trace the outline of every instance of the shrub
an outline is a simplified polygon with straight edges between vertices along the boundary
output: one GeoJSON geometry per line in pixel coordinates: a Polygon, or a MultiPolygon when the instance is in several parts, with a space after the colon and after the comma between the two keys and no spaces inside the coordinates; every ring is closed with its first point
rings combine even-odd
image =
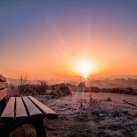
{"type": "Polygon", "coordinates": [[[71,93],[71,92],[68,86],[64,84],[63,85],[62,84],[60,88],[61,94],[64,96],[72,94],[71,93]]]}
{"type": "Polygon", "coordinates": [[[36,87],[36,92],[39,94],[46,94],[46,90],[48,89],[48,86],[46,81],[41,81],[43,80],[39,81],[38,82],[38,83],[36,87]]]}
{"type": "Polygon", "coordinates": [[[30,82],[28,82],[27,76],[24,76],[23,78],[22,74],[19,80],[18,91],[18,93],[21,95],[27,95],[30,91],[30,82]]]}
{"type": "Polygon", "coordinates": [[[23,78],[22,74],[19,80],[19,83],[16,89],[14,86],[14,85],[11,84],[10,87],[11,90],[14,94],[14,96],[32,95],[33,96],[40,94],[45,94],[46,92],[47,87],[48,87],[46,82],[44,81],[38,81],[39,84],[33,85],[35,84],[32,84],[28,81],[27,76],[24,76],[23,78]]]}
{"type": "Polygon", "coordinates": [[[64,83],[56,85],[54,85],[54,88],[50,94],[52,95],[52,98],[60,98],[65,96],[72,95],[72,94],[68,86],[64,83]]]}

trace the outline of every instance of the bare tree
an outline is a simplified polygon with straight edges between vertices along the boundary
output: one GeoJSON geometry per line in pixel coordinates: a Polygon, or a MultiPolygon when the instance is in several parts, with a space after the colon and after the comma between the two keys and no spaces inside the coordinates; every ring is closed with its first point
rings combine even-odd
{"type": "Polygon", "coordinates": [[[29,89],[30,82],[28,82],[28,78],[26,74],[24,77],[21,75],[19,81],[18,91],[22,94],[23,93],[27,93],[29,89]]]}

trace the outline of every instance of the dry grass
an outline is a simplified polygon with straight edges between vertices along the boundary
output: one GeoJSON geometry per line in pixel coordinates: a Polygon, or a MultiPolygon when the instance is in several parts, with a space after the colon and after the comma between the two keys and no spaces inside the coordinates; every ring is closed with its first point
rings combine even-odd
{"type": "MultiPolygon", "coordinates": [[[[49,106],[59,114],[59,119],[55,120],[50,120],[44,119],[44,124],[45,128],[47,131],[47,137],[135,137],[137,136],[137,111],[133,106],[127,107],[122,104],[119,104],[113,103],[113,100],[110,102],[102,100],[98,100],[93,98],[88,100],[82,99],[75,100],[73,105],[73,100],[70,96],[69,98],[54,99],[50,100],[50,99],[45,102],[43,97],[43,103],[45,103],[49,106]],[[130,113],[134,111],[135,113],[130,113]]],[[[17,136],[24,137],[24,136],[29,137],[33,137],[36,135],[35,131],[32,126],[26,125],[25,125],[13,132],[11,135],[17,137],[17,136]]]]}
{"type": "Polygon", "coordinates": [[[34,127],[32,125],[26,124],[24,125],[20,127],[19,127],[10,134],[9,137],[36,137],[36,133],[34,127]]]}
{"type": "MultiPolygon", "coordinates": [[[[40,96],[38,93],[34,96],[39,100],[41,101],[54,110],[59,114],[59,119],[55,120],[50,120],[44,119],[44,125],[47,132],[47,137],[137,137],[137,109],[127,104],[124,104],[120,102],[117,102],[117,97],[112,97],[106,95],[106,98],[102,98],[104,97],[96,98],[91,94],[90,93],[88,99],[86,98],[77,98],[78,97],[73,98],[73,95],[68,97],[61,97],[58,99],[46,99],[44,94],[40,96]]],[[[30,125],[23,125],[14,131],[10,136],[11,137],[35,137],[36,135],[34,128],[30,125]]],[[[16,91],[14,86],[12,86],[12,91],[14,90],[15,91],[10,93],[12,94],[16,94],[16,91]]],[[[60,89],[60,87],[58,84],[58,88],[56,87],[54,88],[60,89]]],[[[84,97],[84,94],[89,94],[83,92],[83,97],[84,97]]],[[[113,94],[113,96],[117,95],[113,94]]],[[[18,91],[17,94],[19,94],[18,91]]]]}

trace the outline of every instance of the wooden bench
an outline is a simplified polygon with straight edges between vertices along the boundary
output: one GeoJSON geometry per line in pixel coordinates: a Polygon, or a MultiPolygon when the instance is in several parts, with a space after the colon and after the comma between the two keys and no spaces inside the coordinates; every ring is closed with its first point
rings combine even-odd
{"type": "Polygon", "coordinates": [[[7,104],[5,102],[5,98],[8,93],[8,89],[4,89],[0,90],[0,95],[1,109],[2,113],[0,119],[1,117],[0,133],[0,137],[5,137],[9,135],[14,130],[22,125],[26,124],[30,124],[33,125],[36,131],[37,135],[37,137],[41,137],[46,136],[46,132],[44,127],[43,122],[44,117],[48,119],[56,119],[58,118],[58,114],[49,108],[45,105],[38,101],[38,100],[31,96],[15,97],[10,97],[10,98],[7,104]]]}

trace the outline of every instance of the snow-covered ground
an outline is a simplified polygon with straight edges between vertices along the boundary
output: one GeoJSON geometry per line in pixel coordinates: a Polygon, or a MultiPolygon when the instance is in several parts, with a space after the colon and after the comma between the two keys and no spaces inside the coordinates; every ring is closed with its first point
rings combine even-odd
{"type": "MultiPolygon", "coordinates": [[[[133,137],[137,136],[137,108],[133,106],[127,104],[123,102],[123,99],[128,101],[132,101],[132,103],[137,104],[136,96],[131,95],[127,95],[110,93],[92,93],[92,102],[90,102],[89,95],[89,93],[81,92],[73,92],[72,96],[60,98],[61,99],[49,99],[41,98],[41,101],[54,110],[59,114],[59,119],[57,120],[61,123],[60,124],[54,123],[51,121],[49,121],[50,125],[54,125],[57,129],[53,132],[56,132],[58,137],[67,137],[71,136],[78,137],[76,136],[83,137],[98,137],[103,136],[101,137],[110,136],[128,137],[133,136],[133,137]],[[107,101],[108,98],[112,99],[110,100],[112,101],[107,101]],[[80,132],[83,131],[82,133],[80,132]]],[[[50,131],[48,132],[49,136],[54,134],[50,131]]]]}
{"type": "Polygon", "coordinates": [[[58,116],[66,115],[71,116],[69,117],[73,116],[78,113],[85,112],[87,113],[93,111],[94,107],[99,107],[94,109],[98,109],[99,108],[108,110],[107,109],[112,111],[114,107],[115,108],[118,108],[124,111],[128,111],[132,113],[137,113],[137,108],[126,103],[122,101],[124,100],[129,101],[136,105],[137,105],[137,96],[130,95],[124,94],[105,93],[96,93],[78,92],[73,92],[72,96],[63,97],[59,99],[46,99],[45,96],[40,96],[38,99],[54,110],[60,115],[58,116]],[[92,102],[90,102],[90,98],[92,95],[92,102]],[[111,101],[107,101],[108,97],[110,100],[111,101]]]}
{"type": "MultiPolygon", "coordinates": [[[[44,122],[45,127],[47,131],[47,137],[137,137],[137,108],[131,105],[127,104],[122,101],[123,99],[125,100],[132,101],[132,103],[137,104],[136,96],[130,95],[126,95],[110,93],[91,93],[89,98],[89,93],[81,92],[73,92],[72,96],[64,97],[63,97],[59,99],[46,99],[45,95],[38,96],[38,100],[39,100],[58,113],[59,117],[58,119],[51,120],[45,119],[44,122]],[[90,98],[91,96],[92,94],[92,99],[90,98]]],[[[24,126],[24,128],[20,128],[14,132],[13,136],[17,136],[17,132],[24,133],[28,133],[19,137],[29,137],[31,136],[36,137],[35,130],[32,130],[32,127],[30,127],[24,126]],[[26,130],[25,132],[23,131],[26,130]]]]}

